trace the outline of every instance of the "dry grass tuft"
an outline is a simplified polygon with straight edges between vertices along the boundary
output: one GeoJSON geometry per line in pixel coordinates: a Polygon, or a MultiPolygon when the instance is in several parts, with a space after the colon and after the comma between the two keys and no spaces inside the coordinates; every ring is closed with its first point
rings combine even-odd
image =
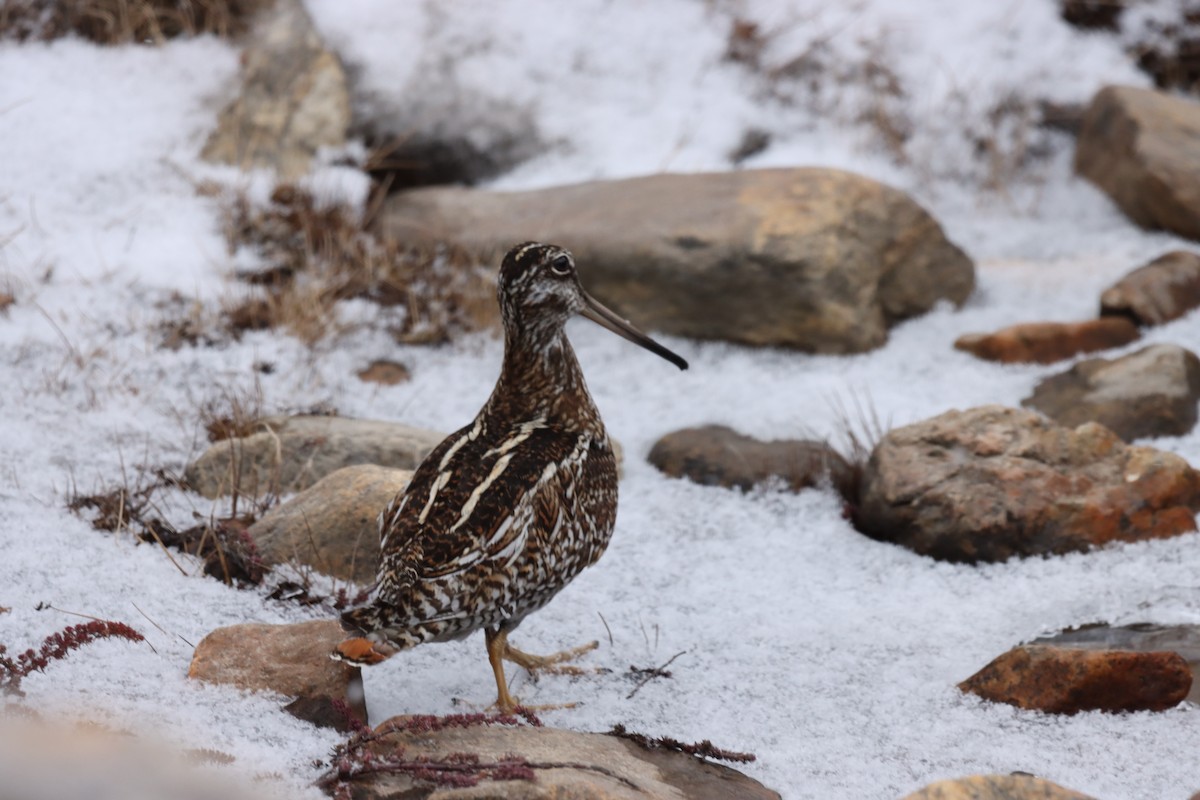
{"type": "Polygon", "coordinates": [[[229,37],[245,32],[250,17],[255,11],[269,4],[269,0],[0,0],[0,39],[49,41],[73,34],[99,44],[114,45],[133,43],[160,44],[174,37],[207,34],[229,37]]]}
{"type": "Polygon", "coordinates": [[[209,443],[228,439],[248,436],[260,430],[260,422],[264,416],[264,401],[261,386],[256,382],[254,388],[243,392],[225,391],[219,398],[210,400],[202,405],[199,411],[201,425],[204,427],[209,443]]]}
{"type": "Polygon", "coordinates": [[[203,573],[219,579],[230,585],[257,585],[262,583],[267,571],[247,530],[275,499],[270,498],[255,506],[251,513],[220,518],[201,519],[195,526],[180,530],[164,520],[155,496],[164,490],[178,486],[178,481],[162,471],[140,474],[135,484],[126,476],[121,485],[88,495],[73,491],[68,499],[68,508],[77,513],[94,512],[91,521],[94,529],[116,533],[127,530],[140,541],[160,547],[180,571],[185,571],[169,553],[173,550],[195,556],[203,562],[203,573]]]}
{"type": "Polygon", "coordinates": [[[226,211],[226,234],[231,254],[248,247],[260,258],[262,268],[237,274],[247,291],[223,312],[224,327],[235,336],[249,330],[283,329],[310,345],[339,330],[336,303],[356,298],[404,311],[394,335],[405,343],[431,343],[445,341],[457,332],[495,326],[494,277],[459,247],[443,246],[429,251],[379,237],[367,229],[366,221],[344,206],[321,206],[309,192],[287,184],[277,187],[266,207],[256,207],[243,196],[236,196],[226,211]]]}

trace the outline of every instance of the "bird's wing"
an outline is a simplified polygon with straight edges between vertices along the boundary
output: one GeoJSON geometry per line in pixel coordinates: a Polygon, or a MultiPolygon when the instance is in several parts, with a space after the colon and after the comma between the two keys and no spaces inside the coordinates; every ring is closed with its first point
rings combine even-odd
{"type": "Polygon", "coordinates": [[[472,439],[472,426],[452,435],[426,459],[382,526],[383,550],[382,576],[392,575],[393,591],[418,581],[443,578],[482,562],[516,557],[533,526],[546,524],[545,501],[537,502],[545,493],[554,491],[561,471],[587,451],[590,440],[583,435],[528,423],[494,436],[481,432],[472,439]]]}

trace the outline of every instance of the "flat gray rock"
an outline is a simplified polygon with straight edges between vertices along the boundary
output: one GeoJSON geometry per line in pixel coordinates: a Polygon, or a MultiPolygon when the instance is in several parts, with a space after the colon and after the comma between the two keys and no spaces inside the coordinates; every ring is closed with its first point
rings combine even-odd
{"type": "Polygon", "coordinates": [[[1162,344],[1148,347],[1116,359],[1095,358],[1079,362],[1066,372],[1047,378],[1037,385],[1032,396],[1022,401],[1022,405],[1037,409],[1061,424],[1072,427],[1088,422],[1097,422],[1109,428],[1126,441],[1148,437],[1185,435],[1195,426],[1200,395],[1200,361],[1194,353],[1175,345],[1162,344]]]}

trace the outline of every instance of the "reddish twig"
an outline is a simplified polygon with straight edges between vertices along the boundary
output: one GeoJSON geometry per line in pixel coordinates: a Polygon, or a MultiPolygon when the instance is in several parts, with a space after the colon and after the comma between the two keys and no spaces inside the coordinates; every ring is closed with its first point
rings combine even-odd
{"type": "Polygon", "coordinates": [[[0,643],[0,691],[18,696],[25,696],[20,688],[21,680],[33,671],[44,671],[50,662],[64,658],[69,652],[98,639],[118,637],[133,641],[144,641],[144,636],[124,623],[102,620],[94,620],[87,623],[68,627],[47,637],[37,651],[30,649],[13,659],[7,655],[7,648],[0,643]]]}
{"type": "Polygon", "coordinates": [[[617,724],[607,734],[631,741],[648,750],[659,749],[668,749],[677,750],[699,758],[745,763],[755,762],[756,758],[754,754],[726,750],[717,747],[707,740],[696,743],[684,743],[669,737],[651,738],[643,734],[627,731],[623,725],[617,724]]]}

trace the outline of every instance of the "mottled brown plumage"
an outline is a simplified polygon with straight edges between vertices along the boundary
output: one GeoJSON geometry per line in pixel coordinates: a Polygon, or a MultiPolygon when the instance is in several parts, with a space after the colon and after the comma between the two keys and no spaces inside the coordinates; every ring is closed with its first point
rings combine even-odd
{"type": "Polygon", "coordinates": [[[396,651],[422,643],[457,639],[483,628],[497,681],[500,709],[509,710],[516,704],[505,688],[502,659],[531,668],[546,666],[572,653],[544,659],[511,648],[506,637],[528,614],[539,609],[604,552],[612,533],[617,509],[617,477],[611,445],[564,331],[565,322],[577,312],[686,369],[686,363],[598,303],[581,288],[570,253],[556,246],[526,242],[509,251],[501,267],[498,292],[505,332],[505,355],[500,377],[487,403],[471,423],[448,437],[420,465],[409,484],[380,515],[381,557],[376,586],[367,604],[343,614],[345,627],[362,635],[341,645],[334,656],[359,663],[376,663],[396,651]]]}

